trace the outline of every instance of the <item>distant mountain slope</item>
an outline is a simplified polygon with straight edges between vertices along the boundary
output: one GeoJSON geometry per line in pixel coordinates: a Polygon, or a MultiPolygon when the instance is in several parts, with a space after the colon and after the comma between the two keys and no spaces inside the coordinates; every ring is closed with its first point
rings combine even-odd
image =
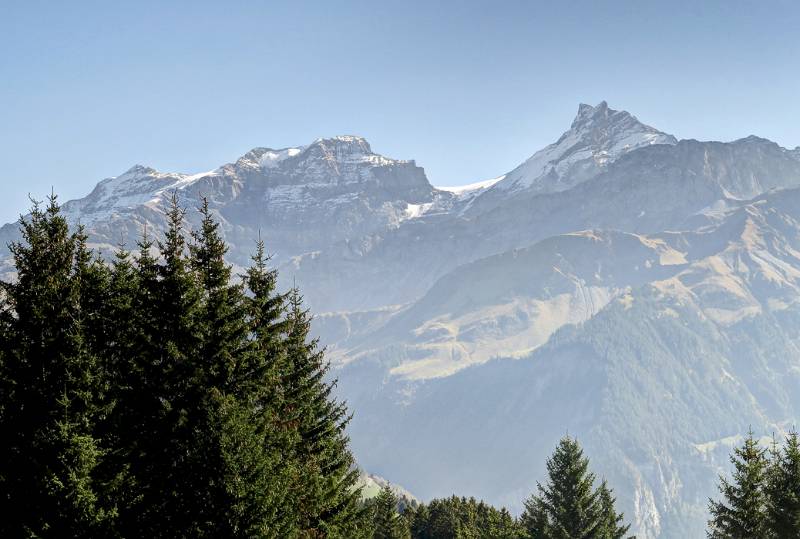
{"type": "Polygon", "coordinates": [[[444,495],[446,489],[485,496],[493,502],[519,506],[552,445],[567,431],[578,436],[614,486],[628,494],[620,499],[642,537],[702,537],[707,497],[714,495],[716,475],[727,466],[727,451],[751,426],[781,433],[797,422],[800,405],[800,188],[768,194],[725,212],[715,224],[695,231],[665,233],[649,236],[597,231],[550,238],[527,249],[483,260],[446,275],[421,301],[397,313],[360,343],[339,353],[350,360],[340,372],[344,390],[357,413],[352,428],[356,452],[367,457],[363,464],[388,477],[416,478],[405,482],[423,498],[444,495]],[[569,304],[549,339],[537,335],[552,322],[555,309],[541,306],[569,304]],[[386,461],[389,448],[404,443],[403,454],[386,461]]]}

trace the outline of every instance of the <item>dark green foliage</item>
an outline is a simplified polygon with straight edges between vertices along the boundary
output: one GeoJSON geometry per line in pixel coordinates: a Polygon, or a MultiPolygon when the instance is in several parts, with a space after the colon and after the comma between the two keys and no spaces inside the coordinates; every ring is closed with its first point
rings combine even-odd
{"type": "Polygon", "coordinates": [[[599,489],[599,501],[601,514],[600,518],[601,522],[597,537],[604,539],[621,539],[625,537],[631,526],[624,523],[624,514],[616,512],[615,503],[616,501],[611,490],[604,480],[599,489]]]}
{"type": "Polygon", "coordinates": [[[596,491],[594,487],[595,477],[589,470],[589,462],[577,441],[567,436],[562,439],[552,456],[547,460],[548,480],[545,486],[538,484],[538,494],[532,495],[525,503],[525,510],[520,520],[529,537],[537,539],[599,539],[623,537],[629,528],[622,524],[624,516],[616,513],[613,496],[604,481],[596,491]]]}
{"type": "Polygon", "coordinates": [[[732,481],[721,477],[719,490],[723,497],[722,501],[709,500],[709,510],[711,514],[708,536],[712,538],[751,538],[755,539],[768,537],[767,517],[768,499],[766,488],[768,473],[768,462],[765,449],[760,448],[751,430],[742,446],[735,449],[731,459],[734,469],[732,481]]]}
{"type": "Polygon", "coordinates": [[[303,533],[312,536],[354,537],[361,532],[365,518],[359,502],[360,490],[356,488],[358,475],[353,458],[348,449],[349,441],[344,431],[349,419],[346,407],[331,396],[335,383],[325,380],[330,365],[325,361],[323,351],[318,348],[317,340],[309,340],[311,318],[302,305],[302,298],[296,289],[291,292],[289,300],[287,336],[284,345],[286,352],[285,365],[282,370],[283,406],[281,415],[297,432],[299,439],[293,448],[292,456],[298,467],[300,478],[293,496],[295,496],[303,533]]]}
{"type": "Polygon", "coordinates": [[[372,539],[408,539],[410,534],[406,520],[398,514],[398,500],[389,486],[385,486],[381,490],[377,497],[373,500],[370,507],[372,515],[372,539]]]}
{"type": "Polygon", "coordinates": [[[35,536],[86,537],[107,534],[116,511],[110,492],[112,486],[104,481],[115,474],[100,473],[109,449],[98,436],[96,425],[107,411],[103,375],[90,332],[97,318],[97,305],[92,296],[102,294],[105,280],[104,268],[91,260],[82,234],[71,234],[52,196],[45,210],[35,203],[30,217],[21,221],[23,242],[11,245],[19,280],[3,285],[3,334],[2,375],[0,379],[0,438],[3,442],[0,457],[0,502],[5,516],[0,521],[0,535],[7,537],[35,536]]]}
{"type": "Polygon", "coordinates": [[[453,496],[449,498],[434,500],[427,504],[423,504],[414,509],[407,509],[404,515],[409,523],[412,539],[512,539],[525,537],[521,528],[506,509],[499,510],[481,501],[453,496]]]}
{"type": "Polygon", "coordinates": [[[156,244],[145,235],[135,259],[122,249],[111,264],[102,263],[88,250],[82,230],[71,235],[54,199],[45,211],[35,206],[29,219],[22,222],[23,242],[12,246],[20,279],[0,288],[0,502],[4,510],[0,531],[4,537],[367,537],[370,529],[355,486],[356,474],[344,430],[349,417],[344,405],[334,400],[323,353],[309,336],[310,320],[295,290],[287,308],[287,296],[276,293],[276,273],[267,268],[263,244],[259,243],[253,266],[239,283],[224,260],[227,249],[207,202],[201,208],[202,223],[187,246],[183,224],[184,212],[174,197],[164,238],[156,244]]]}
{"type": "Polygon", "coordinates": [[[797,432],[793,431],[788,434],[784,447],[780,450],[775,443],[770,454],[771,460],[769,467],[766,489],[769,500],[767,519],[769,528],[774,537],[800,537],[800,443],[797,432]]]}

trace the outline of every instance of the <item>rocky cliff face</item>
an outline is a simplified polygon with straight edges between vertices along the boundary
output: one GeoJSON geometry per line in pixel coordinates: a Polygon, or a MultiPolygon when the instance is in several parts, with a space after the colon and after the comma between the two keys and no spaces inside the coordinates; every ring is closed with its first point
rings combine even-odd
{"type": "MultiPolygon", "coordinates": [[[[702,537],[706,502],[718,472],[727,469],[727,453],[750,425],[778,432],[797,422],[800,404],[800,149],[788,150],[756,136],[728,143],[679,140],[642,123],[629,113],[581,104],[574,122],[560,138],[505,175],[462,188],[432,188],[420,166],[375,154],[363,138],[348,136],[320,139],[306,146],[278,149],[256,148],[235,161],[203,174],[164,173],[140,166],[102,182],[85,198],[64,204],[71,222],[86,224],[92,243],[108,252],[123,240],[130,245],[147,229],[152,236],[161,233],[164,209],[173,193],[189,208],[206,196],[221,221],[233,264],[245,265],[259,232],[273,253],[286,286],[296,278],[317,316],[315,324],[337,365],[341,393],[356,414],[350,432],[360,465],[426,498],[459,492],[517,508],[543,474],[541,464],[565,431],[579,436],[601,472],[609,478],[639,537],[702,537]]],[[[0,228],[3,243],[15,238],[15,225],[0,228]]]]}

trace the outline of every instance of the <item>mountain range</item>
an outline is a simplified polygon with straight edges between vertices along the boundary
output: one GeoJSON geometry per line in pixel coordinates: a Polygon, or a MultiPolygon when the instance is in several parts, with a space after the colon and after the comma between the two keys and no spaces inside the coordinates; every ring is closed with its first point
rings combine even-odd
{"type": "MultiPolygon", "coordinates": [[[[316,316],[315,327],[335,364],[340,393],[355,414],[349,431],[359,465],[426,499],[458,492],[516,509],[544,476],[543,461],[565,432],[579,437],[597,470],[609,480],[638,538],[704,537],[707,499],[715,494],[715,477],[728,470],[727,455],[750,427],[764,436],[792,429],[800,408],[800,150],[787,149],[755,135],[731,142],[679,140],[603,103],[580,106],[573,122],[562,136],[503,176],[458,187],[433,187],[417,163],[376,155],[363,137],[339,136],[283,149],[255,148],[234,162],[202,174],[163,173],[138,164],[118,177],[102,180],[87,197],[63,204],[69,221],[85,225],[92,245],[108,255],[121,243],[132,248],[143,233],[158,237],[171,195],[191,209],[207,197],[230,245],[229,262],[244,268],[259,236],[266,241],[285,288],[297,281],[316,316]]],[[[19,238],[16,223],[0,227],[1,245],[19,238]]],[[[7,249],[2,248],[2,270],[12,279],[7,249]]]]}

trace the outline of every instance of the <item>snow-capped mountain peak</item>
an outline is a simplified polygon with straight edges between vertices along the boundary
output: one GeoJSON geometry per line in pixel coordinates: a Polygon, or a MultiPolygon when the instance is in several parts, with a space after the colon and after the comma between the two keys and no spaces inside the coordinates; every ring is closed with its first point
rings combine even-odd
{"type": "Polygon", "coordinates": [[[555,142],[536,153],[497,184],[496,188],[506,190],[532,189],[539,192],[554,192],[566,190],[595,176],[609,164],[624,154],[642,147],[657,144],[677,144],[676,138],[642,123],[630,113],[612,109],[603,101],[595,106],[584,104],[579,105],[578,112],[570,128],[555,142]]]}

